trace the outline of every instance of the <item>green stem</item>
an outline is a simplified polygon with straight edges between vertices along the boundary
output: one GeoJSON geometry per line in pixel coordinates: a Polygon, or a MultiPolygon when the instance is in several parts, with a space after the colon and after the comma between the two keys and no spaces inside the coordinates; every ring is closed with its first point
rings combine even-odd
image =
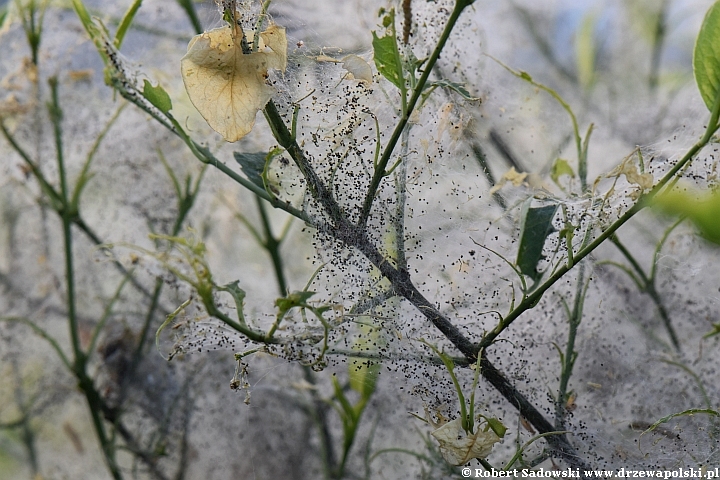
{"type": "MultiPolygon", "coordinates": [[[[308,410],[314,422],[319,434],[321,455],[323,458],[323,466],[326,478],[331,478],[331,474],[335,469],[336,458],[333,443],[332,435],[330,431],[327,415],[327,406],[319,396],[316,388],[309,389],[311,398],[311,405],[308,410]]],[[[306,381],[312,385],[316,384],[315,378],[312,369],[307,366],[303,366],[303,374],[306,381]]]]}
{"type": "Polygon", "coordinates": [[[310,223],[310,220],[304,212],[294,207],[287,202],[270,195],[264,189],[233,171],[213,155],[208,148],[199,145],[187,135],[180,125],[169,113],[164,115],[139,99],[144,98],[140,92],[134,89],[130,90],[117,78],[112,78],[112,87],[126,99],[140,108],[173,133],[182,139],[196,158],[203,163],[214,167],[221,171],[233,180],[260,197],[266,200],[275,208],[279,208],[304,221],[310,223]]]}
{"type": "Polygon", "coordinates": [[[131,365],[130,372],[134,372],[144,355],[144,346],[147,340],[151,325],[159,304],[159,300],[164,284],[163,280],[160,278],[156,278],[153,294],[151,298],[151,302],[145,317],[139,340],[132,358],[133,360],[131,365]]]}
{"type": "MultiPolygon", "coordinates": [[[[318,176],[307,157],[286,125],[274,102],[270,100],[264,110],[264,114],[276,140],[290,155],[306,181],[311,194],[323,207],[336,225],[345,221],[345,214],[323,182],[318,176]]],[[[298,217],[309,223],[313,223],[302,211],[302,217],[298,217]]],[[[270,196],[261,188],[264,194],[263,198],[270,196]]]]}
{"type": "MultiPolygon", "coordinates": [[[[544,91],[553,97],[569,115],[571,120],[576,147],[578,162],[578,173],[581,183],[581,188],[583,192],[587,192],[587,148],[583,148],[583,141],[580,135],[579,127],[577,119],[569,104],[553,89],[535,81],[525,72],[517,71],[509,67],[498,60],[493,59],[512,74],[521,79],[544,91]]],[[[589,136],[592,129],[592,125],[590,125],[585,141],[589,140],[589,136]]]]}
{"type": "Polygon", "coordinates": [[[262,333],[249,328],[232,319],[217,308],[214,303],[212,297],[212,293],[210,293],[210,297],[208,298],[203,297],[202,299],[207,311],[209,315],[217,318],[227,325],[245,336],[250,340],[259,343],[277,343],[276,341],[262,333]]]}
{"type": "Polygon", "coordinates": [[[663,362],[681,369],[690,375],[693,379],[697,385],[703,398],[703,401],[707,409],[713,409],[713,404],[703,384],[702,380],[695,372],[685,365],[679,362],[673,361],[674,360],[661,359],[662,363],[663,362]]]}
{"type": "Polygon", "coordinates": [[[430,465],[436,464],[435,460],[425,455],[409,450],[396,447],[391,448],[387,448],[377,451],[371,456],[369,461],[371,462],[380,455],[388,453],[401,453],[409,455],[424,461],[430,465]]]}
{"type": "MultiPolygon", "coordinates": [[[[395,23],[395,16],[394,11],[392,15],[393,20],[390,26],[391,33],[393,40],[392,44],[393,48],[393,52],[395,57],[395,65],[402,65],[403,63],[398,46],[396,39],[397,37],[397,33],[395,23]]],[[[407,114],[407,87],[406,82],[401,79],[399,89],[400,89],[401,109],[401,114],[403,115],[407,114]]]]}
{"type": "Polygon", "coordinates": [[[60,359],[65,367],[70,371],[74,370],[72,364],[63,351],[56,339],[29,319],[22,317],[0,317],[0,321],[23,323],[28,326],[38,335],[44,339],[49,343],[60,359]]]}
{"type": "Polygon", "coordinates": [[[681,217],[667,229],[658,243],[653,256],[653,262],[650,270],[649,281],[654,285],[656,279],[657,267],[660,259],[660,255],[663,247],[669,236],[675,228],[681,224],[687,217],[681,217]]]}
{"type": "Polygon", "coordinates": [[[565,417],[565,406],[567,399],[567,389],[574,365],[577,353],[574,348],[578,329],[582,319],[584,298],[589,282],[586,284],[584,279],[585,271],[585,264],[580,264],[573,309],[569,314],[568,322],[569,322],[568,338],[565,352],[563,365],[561,367],[561,376],[558,391],[558,395],[555,407],[555,428],[560,430],[564,427],[565,417]]]}
{"type": "Polygon", "coordinates": [[[112,298],[106,304],[103,314],[93,329],[93,332],[87,348],[87,353],[88,361],[94,351],[101,332],[111,315],[115,304],[119,298],[121,293],[131,274],[130,272],[129,274],[125,276],[118,286],[112,298]]]}
{"type": "Polygon", "coordinates": [[[186,135],[175,130],[177,129],[171,129],[181,137],[189,147],[191,151],[201,162],[215,167],[233,180],[252,192],[259,197],[269,202],[274,208],[278,208],[306,222],[311,222],[305,213],[286,202],[268,194],[265,190],[254,183],[244,178],[213,156],[206,148],[202,148],[186,135]]]}
{"type": "Polygon", "coordinates": [[[26,399],[24,391],[22,387],[22,380],[20,377],[17,361],[13,359],[12,364],[13,373],[15,377],[15,402],[21,413],[21,418],[17,421],[6,424],[0,424],[0,429],[15,428],[20,429],[20,436],[28,454],[31,471],[34,476],[38,474],[39,469],[35,433],[31,423],[33,404],[36,398],[26,399]]]}
{"type": "Polygon", "coordinates": [[[648,294],[656,305],[661,318],[670,338],[672,343],[676,350],[680,351],[680,343],[669,316],[660,296],[656,290],[653,282],[645,273],[635,258],[620,241],[616,234],[609,238],[616,246],[630,263],[640,277],[641,285],[641,290],[648,294]]]}
{"type": "Polygon", "coordinates": [[[604,231],[592,242],[574,255],[574,264],[565,264],[559,267],[547,280],[528,296],[513,310],[504,318],[498,324],[492,331],[488,332],[478,345],[477,352],[491,345],[500,334],[507,328],[521,315],[528,310],[534,307],[548,289],[564,276],[569,270],[612,236],[615,232],[649,204],[654,197],[673,179],[678,172],[687,165],[700,150],[706,146],[715,132],[718,128],[718,119],[720,115],[720,93],[716,99],[705,134],[697,143],[693,145],[671,170],[665,175],[651,191],[644,196],[604,231]]]}
{"type": "Polygon", "coordinates": [[[62,208],[59,212],[62,222],[65,256],[66,281],[68,310],[68,318],[72,348],[74,355],[75,368],[84,370],[85,364],[85,354],[82,350],[80,342],[76,309],[76,302],[74,277],[72,231],[71,233],[72,220],[69,208],[69,200],[62,140],[62,111],[59,104],[58,95],[58,83],[56,77],[51,77],[48,81],[51,91],[51,102],[48,107],[53,127],[60,184],[60,199],[62,203],[62,208]]]}
{"type": "Polygon", "coordinates": [[[386,167],[403,132],[417,103],[421,96],[428,79],[443,49],[463,10],[472,4],[475,0],[457,0],[438,42],[427,62],[409,101],[386,146],[375,170],[363,205],[358,225],[363,226],[367,223],[375,196],[382,180],[386,175],[386,167]]]}
{"type": "Polygon", "coordinates": [[[91,165],[100,146],[108,133],[117,120],[124,109],[128,104],[123,102],[115,112],[97,137],[88,153],[86,160],[79,175],[72,194],[71,206],[77,210],[81,194],[88,178],[91,165]]]}
{"type": "Polygon", "coordinates": [[[185,12],[187,16],[193,27],[194,32],[198,34],[203,33],[203,29],[200,21],[197,15],[193,0],[177,0],[177,2],[185,12]]]}
{"type": "MultiPolygon", "coordinates": [[[[487,157],[478,141],[467,139],[471,142],[470,147],[476,160],[477,160],[480,167],[491,189],[496,185],[496,180],[491,170],[490,169],[487,161],[487,157]]],[[[493,198],[501,209],[505,210],[507,206],[503,197],[497,191],[493,194],[493,198]]]]}
{"type": "Polygon", "coordinates": [[[74,359],[72,370],[78,380],[78,385],[81,390],[85,394],[95,430],[102,449],[107,466],[114,479],[121,480],[122,476],[116,462],[114,448],[107,436],[101,414],[103,402],[94,386],[91,378],[86,373],[88,355],[81,348],[77,317],[73,257],[72,228],[74,213],[70,210],[62,140],[62,112],[58,98],[58,83],[56,77],[50,77],[49,82],[51,90],[51,102],[48,107],[53,126],[56,148],[56,152],[61,189],[62,210],[58,212],[62,221],[65,255],[68,313],[68,320],[74,359]]]}
{"type": "Polygon", "coordinates": [[[616,246],[629,262],[633,268],[637,273],[642,281],[644,288],[649,284],[649,279],[642,268],[634,257],[621,242],[616,234],[610,237],[610,241],[616,246]]]}
{"type": "Polygon", "coordinates": [[[396,205],[395,210],[395,220],[394,220],[396,259],[398,268],[403,269],[407,269],[407,262],[405,248],[405,213],[407,192],[406,188],[407,172],[407,161],[406,159],[408,152],[409,129],[405,129],[403,133],[402,152],[399,168],[395,172],[396,205]]]}
{"type": "Polygon", "coordinates": [[[562,435],[567,434],[573,432],[567,431],[555,431],[536,435],[526,442],[522,447],[517,450],[515,454],[511,459],[505,466],[502,470],[509,470],[517,461],[521,459],[524,452],[531,444],[538,440],[549,436],[558,435],[562,435]]]}
{"type": "Polygon", "coordinates": [[[273,265],[280,295],[284,296],[288,294],[287,282],[284,274],[282,257],[279,250],[282,240],[275,237],[272,230],[263,200],[258,197],[255,197],[260,215],[264,233],[264,239],[262,244],[269,254],[273,265]]]}
{"type": "Polygon", "coordinates": [[[11,146],[21,157],[28,166],[35,177],[38,181],[43,192],[49,199],[53,208],[59,211],[62,207],[62,201],[61,196],[52,186],[47,180],[37,164],[32,159],[29,155],[16,141],[14,137],[6,128],[0,117],[0,131],[11,146]]]}
{"type": "Polygon", "coordinates": [[[667,0],[662,0],[654,30],[653,35],[652,49],[650,70],[648,78],[648,85],[652,93],[657,89],[664,41],[666,36],[666,30],[667,0]]]}
{"type": "Polygon", "coordinates": [[[30,0],[27,6],[23,7],[20,0],[16,0],[16,5],[21,17],[21,21],[26,35],[27,42],[31,50],[31,60],[34,66],[38,66],[38,55],[42,34],[43,20],[46,7],[47,9],[48,0],[42,0],[42,5],[38,7],[35,0],[30,0]],[[36,14],[39,17],[36,19],[36,14]]]}
{"type": "Polygon", "coordinates": [[[94,429],[98,438],[104,457],[107,466],[114,480],[122,480],[122,475],[115,459],[115,451],[111,441],[107,435],[101,413],[103,410],[104,404],[93,384],[92,380],[88,377],[83,369],[82,371],[76,369],[75,373],[78,378],[79,382],[78,386],[84,394],[86,398],[91,416],[94,429]]]}
{"type": "MultiPolygon", "coordinates": [[[[101,246],[106,244],[84,221],[79,215],[73,219],[73,223],[97,246],[101,246]]],[[[151,298],[155,295],[145,288],[134,276],[130,276],[130,282],[135,288],[147,298],[151,298]]],[[[122,275],[128,276],[129,272],[118,260],[114,259],[111,261],[122,275]]]]}

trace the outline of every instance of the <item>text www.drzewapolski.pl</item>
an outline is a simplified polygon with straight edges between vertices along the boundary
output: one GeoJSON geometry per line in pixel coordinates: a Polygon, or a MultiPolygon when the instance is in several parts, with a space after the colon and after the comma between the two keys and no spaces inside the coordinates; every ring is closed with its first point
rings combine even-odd
{"type": "Polygon", "coordinates": [[[462,477],[471,478],[591,478],[650,478],[667,480],[675,478],[694,479],[720,479],[720,468],[679,468],[671,470],[631,470],[622,468],[618,470],[584,470],[567,468],[563,470],[541,468],[534,470],[527,469],[499,470],[493,469],[489,470],[466,467],[462,469],[462,477]]]}

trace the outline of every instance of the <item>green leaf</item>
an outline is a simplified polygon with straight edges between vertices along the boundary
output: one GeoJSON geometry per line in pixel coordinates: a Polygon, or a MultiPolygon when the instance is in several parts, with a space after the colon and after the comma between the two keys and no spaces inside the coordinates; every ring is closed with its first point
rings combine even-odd
{"type": "Polygon", "coordinates": [[[646,429],[641,435],[643,435],[656,429],[660,425],[667,422],[672,419],[676,417],[685,416],[692,416],[698,414],[706,414],[712,416],[720,416],[720,412],[710,409],[703,409],[693,408],[680,412],[671,414],[661,418],[646,429]]]}
{"type": "Polygon", "coordinates": [[[443,353],[436,347],[423,339],[419,340],[426,345],[438,355],[447,369],[456,390],[459,402],[462,425],[463,429],[469,434],[474,433],[474,418],[468,415],[466,403],[460,384],[454,372],[454,363],[451,357],[443,353]]]}
{"type": "Polygon", "coordinates": [[[712,111],[720,85],[720,0],[708,10],[696,40],[693,57],[693,70],[696,82],[702,98],[709,110],[712,111]]]}
{"type": "Polygon", "coordinates": [[[128,9],[124,15],[120,23],[116,32],[115,37],[114,43],[115,47],[119,49],[123,41],[125,35],[142,3],[142,0],[135,0],[128,9]]]}
{"type": "Polygon", "coordinates": [[[696,191],[684,189],[675,189],[656,196],[654,202],[656,206],[667,213],[686,216],[698,227],[702,236],[710,242],[720,245],[720,192],[716,191],[709,193],[700,193],[696,191]]]}
{"type": "Polygon", "coordinates": [[[267,153],[263,152],[247,153],[233,152],[235,159],[240,165],[242,171],[250,181],[262,188],[265,189],[264,182],[262,176],[265,168],[267,153]]]}
{"type": "Polygon", "coordinates": [[[488,424],[488,425],[498,437],[503,438],[508,428],[499,420],[495,418],[489,417],[484,417],[488,424]]]}
{"type": "Polygon", "coordinates": [[[8,17],[8,10],[7,6],[2,6],[4,7],[0,7],[0,28],[2,28],[5,22],[5,21],[8,17]]]}
{"type": "MultiPolygon", "coordinates": [[[[372,32],[373,39],[372,43],[374,52],[374,61],[379,73],[397,87],[404,91],[405,85],[400,57],[396,37],[392,33],[382,37],[378,37],[376,32],[372,32]]],[[[390,22],[394,22],[394,14],[390,14],[392,15],[390,22]]]]}
{"type": "Polygon", "coordinates": [[[218,287],[218,290],[227,292],[232,296],[236,304],[237,316],[241,324],[246,325],[244,314],[244,299],[247,293],[239,287],[239,281],[236,280],[224,286],[218,287]]]}
{"type": "MultiPolygon", "coordinates": [[[[375,391],[377,380],[381,366],[380,362],[361,358],[351,358],[348,365],[349,380],[351,388],[360,394],[363,399],[369,399],[375,391]]],[[[357,351],[377,351],[378,344],[382,342],[379,333],[379,329],[371,325],[361,324],[360,327],[361,333],[352,346],[352,350],[357,351]]]]}
{"type": "Polygon", "coordinates": [[[82,0],[72,0],[73,7],[87,32],[91,34],[92,26],[92,22],[91,17],[86,8],[82,0]]]}
{"type": "Polygon", "coordinates": [[[479,100],[479,97],[473,97],[468,91],[465,87],[464,84],[452,82],[443,79],[443,80],[434,81],[427,84],[426,88],[437,87],[443,88],[454,91],[460,95],[467,100],[479,100]]]}
{"type": "Polygon", "coordinates": [[[201,23],[199,19],[195,8],[195,4],[193,0],[177,0],[177,2],[185,12],[193,26],[194,29],[197,34],[202,34],[203,30],[201,23]]]}
{"type": "Polygon", "coordinates": [[[296,291],[285,297],[278,298],[275,303],[279,310],[281,315],[282,315],[294,307],[307,307],[307,301],[317,292],[307,291],[296,291]]]}
{"type": "Polygon", "coordinates": [[[516,263],[522,273],[528,276],[533,280],[536,281],[543,275],[537,271],[537,266],[542,257],[542,251],[545,241],[550,234],[555,231],[552,221],[558,206],[557,204],[546,205],[541,207],[531,207],[532,197],[523,203],[521,215],[522,220],[520,236],[520,244],[516,263]]]}
{"type": "Polygon", "coordinates": [[[572,168],[569,164],[567,160],[561,158],[557,158],[553,164],[551,170],[550,175],[552,180],[557,184],[559,183],[559,178],[563,175],[568,175],[575,178],[575,173],[572,168]]]}
{"type": "Polygon", "coordinates": [[[583,88],[587,89],[592,86],[595,78],[595,66],[596,50],[594,34],[595,32],[595,20],[594,15],[588,13],[583,20],[576,34],[575,41],[576,65],[579,81],[583,88]]]}
{"type": "Polygon", "coordinates": [[[357,392],[364,398],[369,399],[375,391],[378,377],[381,367],[380,363],[371,360],[354,358],[348,364],[350,387],[357,392]]]}
{"type": "Polygon", "coordinates": [[[626,11],[623,16],[630,24],[630,28],[644,41],[649,45],[653,45],[659,35],[667,35],[667,32],[657,32],[662,26],[666,12],[669,6],[668,2],[664,2],[655,0],[625,0],[622,4],[626,11]]]}
{"type": "Polygon", "coordinates": [[[715,323],[712,330],[703,336],[703,338],[709,338],[714,336],[720,334],[720,325],[719,323],[715,323]]]}
{"type": "MultiPolygon", "coordinates": [[[[192,303],[192,297],[184,302],[175,310],[172,313],[168,314],[165,320],[157,330],[155,336],[155,342],[158,352],[160,352],[160,334],[186,307],[192,303]]],[[[171,354],[170,358],[166,359],[167,360],[173,357],[171,354]]]]}
{"type": "Polygon", "coordinates": [[[343,418],[343,423],[352,423],[356,415],[355,410],[345,395],[342,387],[337,379],[337,378],[334,374],[331,379],[333,385],[334,393],[335,398],[341,406],[343,408],[339,412],[343,418]]]}
{"type": "Polygon", "coordinates": [[[248,153],[234,152],[235,159],[240,165],[243,172],[250,181],[262,188],[272,195],[279,195],[279,189],[271,181],[269,177],[269,166],[273,159],[283,154],[285,150],[281,148],[274,148],[267,153],[261,152],[248,153]]]}
{"type": "Polygon", "coordinates": [[[172,103],[170,98],[166,91],[159,85],[155,88],[148,80],[144,80],[143,95],[147,100],[164,114],[168,114],[172,107],[172,103]]]}

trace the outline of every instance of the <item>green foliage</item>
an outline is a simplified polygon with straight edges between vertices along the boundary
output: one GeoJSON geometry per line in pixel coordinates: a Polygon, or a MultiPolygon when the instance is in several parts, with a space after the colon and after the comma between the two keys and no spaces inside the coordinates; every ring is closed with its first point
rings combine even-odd
{"type": "Polygon", "coordinates": [[[702,193],[689,189],[674,188],[659,195],[655,198],[655,205],[661,210],[668,213],[687,217],[697,226],[702,236],[710,242],[720,245],[720,191],[715,191],[702,193]]]}
{"type": "MultiPolygon", "coordinates": [[[[426,341],[420,340],[426,345],[439,357],[448,371],[456,391],[460,408],[460,413],[462,421],[462,426],[467,434],[472,434],[474,431],[474,401],[469,404],[470,409],[468,412],[468,406],[464,395],[454,370],[455,369],[455,365],[452,359],[446,354],[442,352],[436,347],[426,341]]],[[[474,400],[474,390],[473,388],[472,397],[474,400]]]]}
{"type": "MultiPolygon", "coordinates": [[[[93,22],[89,12],[87,10],[82,0],[72,0],[72,4],[75,11],[82,24],[86,31],[90,34],[90,30],[92,27],[93,22]]],[[[91,34],[91,39],[95,40],[94,39],[91,34]]]]}
{"type": "MultiPolygon", "coordinates": [[[[356,383],[356,387],[352,389],[360,392],[360,398],[354,405],[345,393],[345,389],[341,386],[336,376],[331,377],[334,394],[332,400],[332,404],[339,416],[341,420],[343,428],[343,444],[341,460],[334,474],[334,478],[343,478],[345,473],[345,468],[351,448],[356,438],[361,419],[369,401],[375,390],[376,372],[374,378],[367,377],[368,384],[362,385],[357,384],[358,377],[355,377],[356,383]]],[[[352,387],[353,381],[351,376],[350,386],[352,387]]],[[[367,370],[366,373],[372,372],[367,370]]]]}
{"type": "MultiPolygon", "coordinates": [[[[156,331],[155,336],[155,345],[159,353],[160,351],[160,336],[163,330],[175,320],[179,315],[183,313],[184,309],[188,307],[192,303],[192,299],[188,299],[178,306],[174,311],[167,315],[165,320],[159,327],[156,331]]],[[[168,358],[168,360],[172,359],[173,355],[172,352],[168,358]]]]}
{"type": "Polygon", "coordinates": [[[159,85],[155,87],[147,80],[144,80],[143,95],[150,103],[156,107],[163,113],[167,115],[172,108],[172,103],[170,98],[166,91],[159,85]]]}
{"type": "Polygon", "coordinates": [[[583,192],[587,191],[587,160],[590,138],[593,128],[593,124],[589,125],[584,138],[580,134],[579,125],[575,114],[569,104],[553,89],[545,85],[534,80],[530,74],[524,71],[517,71],[495,59],[500,65],[513,75],[546,92],[566,111],[571,120],[577,155],[578,167],[578,174],[583,192]]]}
{"type": "Polygon", "coordinates": [[[703,338],[709,338],[718,335],[720,335],[720,323],[714,323],[713,325],[713,329],[705,335],[704,336],[703,338]]]}
{"type": "Polygon", "coordinates": [[[712,111],[720,91],[720,2],[716,2],[707,12],[696,40],[693,56],[693,70],[696,82],[702,98],[709,110],[712,111]]]}
{"type": "Polygon", "coordinates": [[[284,153],[284,149],[278,147],[270,150],[268,153],[262,152],[247,153],[239,152],[233,152],[234,157],[249,180],[259,187],[263,189],[270,195],[274,197],[280,193],[278,187],[270,178],[270,166],[273,160],[284,153]]]}
{"type": "Polygon", "coordinates": [[[703,409],[693,408],[678,412],[667,415],[661,418],[648,427],[642,434],[651,432],[664,423],[666,423],[674,418],[685,416],[692,416],[700,414],[709,415],[715,417],[720,417],[720,412],[712,409],[703,409]]]}
{"type": "Polygon", "coordinates": [[[265,185],[263,178],[266,165],[266,159],[268,154],[264,152],[245,153],[241,152],[233,152],[234,157],[240,166],[243,172],[251,182],[264,189],[265,185]]]}
{"type": "Polygon", "coordinates": [[[476,418],[482,418],[487,422],[486,429],[490,429],[500,438],[504,437],[507,429],[500,420],[480,414],[476,416],[475,411],[475,393],[481,367],[481,361],[480,357],[473,366],[475,373],[470,398],[466,399],[455,372],[455,364],[451,357],[441,351],[435,346],[422,339],[420,341],[430,348],[439,357],[446,368],[450,376],[456,391],[460,408],[461,422],[462,427],[469,436],[476,432],[475,425],[476,418]]]}
{"type": "Polygon", "coordinates": [[[4,27],[5,22],[8,17],[8,10],[7,5],[2,5],[4,6],[0,6],[0,28],[4,27]]]}
{"type": "MultiPolygon", "coordinates": [[[[361,398],[368,400],[375,391],[379,374],[381,369],[381,363],[373,360],[358,358],[354,358],[349,361],[348,367],[349,381],[350,387],[361,395],[361,398]]],[[[362,336],[353,344],[353,350],[360,352],[367,351],[371,349],[377,349],[377,343],[382,341],[379,334],[379,329],[375,327],[367,325],[361,325],[362,336]]]]}
{"type": "Polygon", "coordinates": [[[235,281],[216,289],[229,293],[232,297],[235,303],[237,314],[238,320],[242,325],[246,325],[246,322],[244,314],[244,301],[246,294],[244,290],[239,287],[239,281],[235,281]]]}
{"type": "Polygon", "coordinates": [[[590,89],[595,81],[595,65],[596,55],[595,32],[596,20],[594,15],[588,13],[584,18],[576,34],[575,41],[575,48],[578,79],[582,87],[586,89],[590,89]]]}
{"type": "Polygon", "coordinates": [[[121,20],[116,32],[114,42],[115,47],[119,49],[121,46],[125,36],[133,21],[135,16],[141,5],[143,0],[134,0],[132,4],[129,7],[121,20]]]}
{"type": "Polygon", "coordinates": [[[559,205],[555,204],[545,205],[541,207],[532,207],[533,198],[530,198],[523,203],[521,214],[521,221],[520,240],[516,264],[522,273],[536,281],[542,277],[542,273],[537,270],[538,263],[543,259],[542,252],[546,240],[549,235],[555,231],[552,221],[559,205]]]}
{"type": "MultiPolygon", "coordinates": [[[[416,136],[414,115],[437,89],[443,90],[456,100],[475,101],[464,83],[443,79],[442,64],[436,65],[444,46],[463,9],[474,1],[458,0],[429,58],[417,60],[410,45],[398,45],[395,10],[381,10],[382,33],[371,32],[375,66],[380,75],[400,90],[401,114],[393,126],[369,110],[375,130],[364,139],[377,142],[363,165],[371,179],[366,190],[347,201],[333,176],[342,168],[331,164],[332,180],[327,181],[324,159],[312,156],[305,125],[297,125],[309,116],[299,115],[302,99],[279,104],[268,102],[264,112],[275,141],[283,146],[256,153],[233,152],[244,178],[212,154],[210,146],[195,142],[170,113],[173,104],[166,90],[145,79],[142,86],[124,69],[117,51],[129,31],[142,0],[134,0],[119,24],[113,40],[101,22],[90,17],[81,0],[72,0],[77,13],[106,64],[107,83],[179,137],[198,160],[217,169],[256,196],[263,233],[238,214],[272,260],[280,292],[272,326],[259,328],[244,308],[246,293],[237,281],[218,286],[212,278],[203,242],[183,238],[177,233],[200,188],[188,174],[183,186],[160,151],[159,155],[174,185],[180,209],[173,233],[152,236],[160,253],[147,251],[177,278],[192,286],[208,313],[253,347],[236,356],[239,367],[241,358],[261,351],[281,356],[295,347],[321,351],[311,367],[324,368],[324,356],[338,353],[331,349],[347,339],[348,330],[360,337],[343,353],[349,362],[347,384],[332,376],[332,396],[321,398],[336,409],[343,426],[342,458],[332,476],[341,479],[364,412],[377,387],[381,363],[377,357],[380,326],[350,322],[342,314],[329,321],[324,316],[336,306],[313,300],[312,277],[303,291],[290,291],[284,278],[280,244],[287,231],[275,238],[266,209],[268,202],[328,237],[334,248],[353,250],[387,293],[403,299],[435,326],[441,343],[462,353],[457,360],[425,341],[449,372],[460,407],[460,426],[467,436],[491,431],[501,439],[508,430],[499,419],[475,414],[475,396],[481,375],[532,423],[545,429],[522,447],[519,434],[516,454],[507,467],[520,460],[527,446],[542,438],[548,442],[544,460],[558,451],[575,460],[576,454],[562,431],[555,431],[512,384],[512,379],[491,368],[486,352],[510,326],[513,321],[536,306],[544,294],[607,240],[616,241],[615,232],[646,205],[634,204],[600,231],[569,215],[570,202],[551,200],[536,208],[531,205],[538,197],[528,198],[521,207],[519,236],[508,238],[519,245],[514,265],[498,254],[519,275],[523,296],[519,305],[514,304],[517,280],[511,280],[512,300],[509,313],[484,332],[455,324],[456,318],[414,286],[402,242],[414,234],[404,231],[405,202],[409,192],[403,160],[418,152],[408,146],[416,136]],[[307,189],[301,208],[282,198],[284,191],[268,182],[268,169],[273,159],[281,154],[290,156],[299,172],[297,183],[307,189]],[[554,233],[553,218],[562,204],[565,221],[558,245],[567,247],[548,268],[549,278],[541,283],[544,272],[537,271],[549,236],[554,233]],[[386,227],[393,227],[391,246],[378,242],[373,230],[379,219],[373,216],[387,205],[398,205],[386,227]],[[463,392],[457,371],[466,365],[475,370],[471,393],[463,392]],[[238,318],[230,318],[218,298],[219,291],[232,297],[238,318]],[[308,314],[315,315],[312,334],[297,335],[294,326],[309,323],[308,314]],[[577,246],[572,242],[580,228],[588,228],[577,246]],[[524,275],[536,282],[532,289],[527,290],[524,275]]],[[[50,342],[87,396],[102,448],[112,475],[119,479],[121,471],[115,463],[115,431],[106,436],[104,428],[115,428],[114,419],[100,417],[108,408],[97,400],[98,393],[86,371],[87,361],[129,275],[125,277],[92,333],[89,352],[80,350],[72,275],[71,222],[80,227],[80,196],[91,177],[89,155],[69,200],[62,154],[62,113],[55,95],[50,112],[57,143],[60,190],[44,177],[36,163],[18,146],[2,123],[2,132],[37,179],[45,199],[61,217],[66,238],[68,314],[74,356],[65,357],[57,341],[50,342]]],[[[650,185],[641,192],[649,198],[674,181],[715,132],[720,104],[720,16],[717,3],[709,10],[695,48],[694,67],[702,97],[713,113],[707,132],[656,186],[650,185]]],[[[560,157],[552,165],[549,176],[559,187],[562,175],[580,179],[581,192],[564,192],[580,203],[596,197],[587,184],[587,156],[593,124],[582,137],[574,112],[557,91],[533,80],[529,73],[506,68],[515,76],[554,97],[573,121],[566,138],[574,141],[577,152],[577,169],[560,157]]],[[[672,190],[657,197],[657,204],[666,211],[689,217],[709,240],[720,244],[720,196],[713,193],[703,196],[672,190]]],[[[566,351],[554,342],[561,359],[561,385],[555,404],[559,409],[573,395],[568,385],[578,353],[574,346],[589,282],[582,264],[577,277],[575,305],[572,310],[562,298],[570,325],[566,351]]],[[[595,17],[587,15],[576,35],[576,86],[588,91],[599,78],[596,71],[595,17]]],[[[641,288],[655,296],[653,276],[624,267],[641,288]]],[[[201,28],[191,0],[176,0],[186,11],[197,31],[201,28]]],[[[155,337],[190,305],[190,299],[168,315],[155,337]]],[[[716,411],[693,409],[662,418],[655,426],[676,416],[705,413],[717,416],[716,411]]],[[[235,22],[235,2],[225,2],[225,20],[235,22]]],[[[53,337],[27,319],[20,321],[48,340],[53,337]]],[[[268,1],[264,3],[255,25],[265,23],[268,1]]],[[[156,442],[155,457],[167,451],[163,442],[156,442]]],[[[291,358],[308,367],[304,354],[291,358]]],[[[637,262],[617,243],[634,268],[637,262]]],[[[553,428],[559,430],[563,421],[560,414],[553,428]]],[[[145,329],[153,318],[152,306],[145,329]]],[[[38,41],[40,29],[33,27],[38,41]]],[[[478,456],[484,467],[490,464],[478,456]]]]}
{"type": "Polygon", "coordinates": [[[438,80],[427,83],[426,92],[424,92],[423,96],[429,96],[435,88],[442,88],[447,90],[452,91],[460,95],[464,100],[471,101],[480,100],[476,97],[473,97],[467,89],[466,89],[464,84],[453,82],[446,80],[438,80]]]}
{"type": "Polygon", "coordinates": [[[202,33],[203,29],[195,8],[195,4],[194,0],[177,0],[177,2],[185,12],[193,27],[195,33],[202,33]]]}
{"type": "MultiPolygon", "coordinates": [[[[21,18],[22,25],[26,35],[27,42],[31,50],[31,60],[34,65],[38,65],[38,54],[42,37],[43,21],[45,12],[48,6],[49,0],[41,0],[41,4],[36,0],[29,0],[25,3],[21,0],[15,0],[16,6],[21,18]]],[[[3,23],[2,18],[0,18],[0,26],[3,23]]],[[[0,12],[1,17],[5,15],[0,12]]]]}
{"type": "Polygon", "coordinates": [[[277,315],[283,316],[290,310],[297,307],[306,308],[312,308],[307,303],[310,298],[315,295],[315,292],[307,291],[299,291],[289,294],[288,296],[277,299],[275,303],[279,311],[277,315]]]}
{"type": "Polygon", "coordinates": [[[575,173],[570,165],[567,160],[561,158],[557,158],[553,163],[550,173],[550,176],[553,181],[554,182],[559,185],[559,181],[561,176],[566,175],[571,177],[575,177],[575,173]]]}
{"type": "Polygon", "coordinates": [[[382,24],[388,30],[384,36],[379,37],[376,32],[372,32],[373,39],[372,43],[374,54],[374,61],[379,73],[404,93],[406,88],[401,59],[398,47],[397,39],[395,31],[395,11],[391,8],[383,17],[382,24]]]}

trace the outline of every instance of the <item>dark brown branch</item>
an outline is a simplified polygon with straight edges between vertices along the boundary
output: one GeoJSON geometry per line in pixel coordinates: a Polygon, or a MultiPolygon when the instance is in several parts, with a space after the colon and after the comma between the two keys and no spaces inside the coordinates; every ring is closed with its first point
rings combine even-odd
{"type": "MultiPolygon", "coordinates": [[[[350,221],[314,169],[285,124],[274,103],[270,101],[266,107],[265,114],[276,139],[287,150],[302,173],[307,182],[310,193],[330,217],[331,225],[313,225],[323,233],[331,236],[349,246],[358,250],[390,281],[395,292],[407,300],[414,306],[473,364],[477,359],[478,346],[465,337],[456,326],[419,292],[412,282],[409,273],[404,269],[397,268],[389,262],[367,236],[366,229],[350,221]]],[[[483,354],[481,374],[494,387],[541,433],[554,432],[554,428],[543,416],[489,361],[483,354]]],[[[565,460],[574,468],[586,468],[585,463],[576,455],[575,450],[564,435],[547,436],[546,440],[556,455],[565,460]]]]}

